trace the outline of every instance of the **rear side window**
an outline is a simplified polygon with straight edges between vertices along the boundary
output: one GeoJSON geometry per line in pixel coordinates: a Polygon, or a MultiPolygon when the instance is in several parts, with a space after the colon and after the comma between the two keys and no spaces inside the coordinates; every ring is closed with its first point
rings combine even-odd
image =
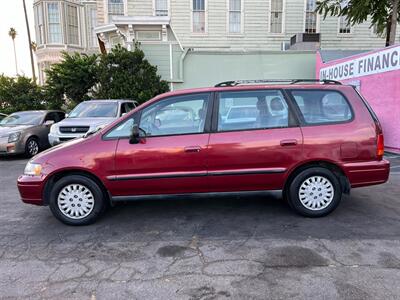
{"type": "Polygon", "coordinates": [[[346,122],[352,119],[353,117],[352,111],[348,102],[341,93],[336,91],[322,90],[293,90],[291,93],[300,110],[301,113],[306,124],[324,124],[346,122]]]}
{"type": "Polygon", "coordinates": [[[65,113],[63,112],[57,112],[57,113],[59,120],[60,121],[64,119],[65,119],[65,113]]]}
{"type": "Polygon", "coordinates": [[[46,116],[45,121],[54,121],[56,123],[60,121],[58,113],[52,112],[50,114],[49,112],[46,116]]]}
{"type": "Polygon", "coordinates": [[[288,127],[289,123],[289,113],[287,105],[282,94],[279,90],[258,90],[256,91],[245,91],[223,92],[219,94],[218,124],[217,128],[219,132],[226,131],[260,129],[288,127]]]}

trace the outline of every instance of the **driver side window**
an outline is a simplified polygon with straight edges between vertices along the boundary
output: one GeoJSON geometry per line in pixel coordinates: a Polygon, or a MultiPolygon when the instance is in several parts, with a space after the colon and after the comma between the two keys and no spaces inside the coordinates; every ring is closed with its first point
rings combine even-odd
{"type": "Polygon", "coordinates": [[[106,138],[126,138],[130,136],[132,131],[132,129],[134,122],[134,118],[130,118],[121,123],[109,132],[106,136],[106,138]]]}
{"type": "Polygon", "coordinates": [[[194,94],[174,97],[162,100],[146,108],[142,111],[139,127],[145,131],[148,136],[156,136],[175,135],[195,133],[200,133],[204,132],[204,129],[209,99],[209,94],[194,94]]]}

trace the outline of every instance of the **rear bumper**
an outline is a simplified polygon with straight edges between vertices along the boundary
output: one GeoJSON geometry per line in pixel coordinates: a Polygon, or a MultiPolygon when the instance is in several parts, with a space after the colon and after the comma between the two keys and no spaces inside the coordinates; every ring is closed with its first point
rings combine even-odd
{"type": "Polygon", "coordinates": [[[379,184],[385,183],[389,179],[390,166],[390,162],[384,159],[380,161],[361,162],[353,163],[347,163],[342,166],[348,178],[352,188],[360,187],[379,184]]]}
{"type": "Polygon", "coordinates": [[[18,178],[17,183],[18,188],[21,198],[21,200],[25,203],[37,205],[44,205],[43,199],[44,179],[43,177],[37,177],[22,175],[18,178]]]}

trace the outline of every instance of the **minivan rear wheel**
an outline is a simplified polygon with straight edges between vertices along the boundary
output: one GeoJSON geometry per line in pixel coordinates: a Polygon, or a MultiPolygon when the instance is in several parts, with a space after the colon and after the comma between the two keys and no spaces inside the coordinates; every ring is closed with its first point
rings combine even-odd
{"type": "Polygon", "coordinates": [[[87,177],[79,175],[68,175],[55,183],[51,191],[49,205],[52,212],[55,217],[62,222],[68,225],[87,225],[95,222],[105,210],[106,206],[105,196],[102,190],[95,181],[87,177]]]}
{"type": "Polygon", "coordinates": [[[322,217],[332,212],[340,203],[342,196],[342,190],[338,178],[328,169],[320,167],[313,167],[304,170],[296,175],[289,185],[286,195],[291,208],[301,215],[309,217],[322,217]]]}

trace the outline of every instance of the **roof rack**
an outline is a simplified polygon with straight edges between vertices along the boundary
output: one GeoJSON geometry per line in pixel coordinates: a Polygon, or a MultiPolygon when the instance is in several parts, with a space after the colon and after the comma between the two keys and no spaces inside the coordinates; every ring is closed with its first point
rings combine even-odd
{"type": "Polygon", "coordinates": [[[221,82],[215,85],[215,87],[230,87],[239,85],[252,84],[273,83],[285,83],[290,84],[307,83],[311,83],[332,84],[341,85],[342,83],[338,81],[334,80],[330,80],[324,79],[325,80],[315,79],[259,79],[255,80],[238,80],[221,82]]]}

